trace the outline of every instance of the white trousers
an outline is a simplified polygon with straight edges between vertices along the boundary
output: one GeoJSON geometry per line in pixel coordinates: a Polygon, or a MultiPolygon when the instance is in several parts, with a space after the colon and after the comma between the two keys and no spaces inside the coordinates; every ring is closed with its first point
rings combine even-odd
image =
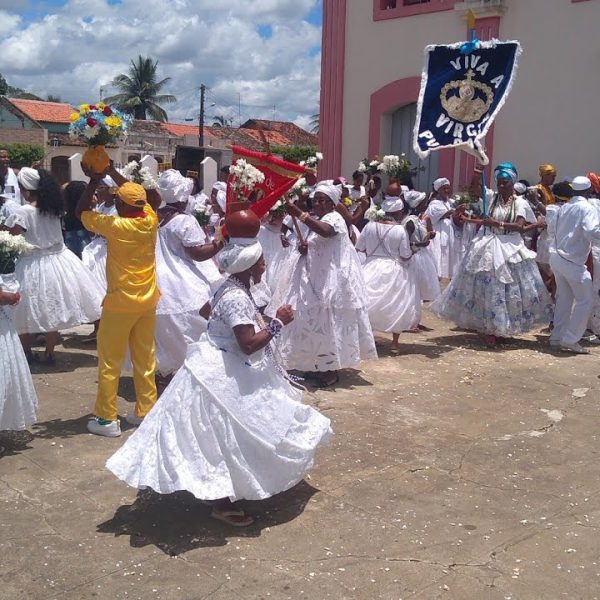
{"type": "Polygon", "coordinates": [[[566,260],[554,253],[550,256],[550,264],[556,280],[556,298],[554,318],[554,328],[550,337],[551,341],[567,344],[574,344],[579,342],[585,331],[590,317],[593,305],[593,291],[592,278],[585,265],[579,265],[566,260]]]}

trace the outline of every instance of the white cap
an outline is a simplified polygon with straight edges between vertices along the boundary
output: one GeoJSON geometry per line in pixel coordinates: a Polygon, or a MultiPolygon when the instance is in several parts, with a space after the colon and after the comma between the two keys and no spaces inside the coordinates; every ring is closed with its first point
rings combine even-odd
{"type": "Polygon", "coordinates": [[[571,188],[575,191],[584,191],[588,189],[592,186],[591,182],[589,178],[584,176],[578,176],[574,178],[570,184],[571,188]]]}
{"type": "Polygon", "coordinates": [[[450,181],[446,178],[437,178],[433,183],[433,187],[435,191],[437,191],[442,187],[446,185],[450,185],[450,181]]]}
{"type": "Polygon", "coordinates": [[[381,208],[387,213],[392,213],[402,211],[404,207],[404,203],[400,197],[390,196],[386,196],[384,201],[382,203],[381,208]]]}
{"type": "Polygon", "coordinates": [[[524,183],[520,182],[516,182],[514,185],[514,190],[518,195],[522,195],[526,193],[527,189],[526,185],[524,183]]]}

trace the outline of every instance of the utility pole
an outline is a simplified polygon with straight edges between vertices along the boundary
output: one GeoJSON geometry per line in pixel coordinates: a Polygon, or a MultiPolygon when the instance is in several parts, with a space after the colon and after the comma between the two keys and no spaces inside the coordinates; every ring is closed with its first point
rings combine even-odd
{"type": "Polygon", "coordinates": [[[203,84],[201,84],[200,89],[200,102],[199,125],[199,145],[201,148],[204,147],[204,132],[205,110],[205,96],[206,86],[203,84]]]}

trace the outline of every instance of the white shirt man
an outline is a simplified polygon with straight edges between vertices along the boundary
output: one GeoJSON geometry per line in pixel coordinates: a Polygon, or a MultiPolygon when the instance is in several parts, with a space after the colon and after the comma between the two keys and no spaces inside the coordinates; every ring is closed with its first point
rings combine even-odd
{"type": "Polygon", "coordinates": [[[593,292],[592,277],[586,267],[586,262],[590,254],[592,243],[600,241],[600,222],[595,209],[587,199],[591,192],[591,181],[586,177],[579,176],[573,179],[571,186],[575,194],[570,201],[562,206],[554,219],[550,222],[548,231],[550,240],[550,264],[555,276],[557,289],[554,322],[554,328],[550,337],[550,344],[569,352],[584,354],[589,352],[579,344],[587,325],[593,305],[593,292]]]}

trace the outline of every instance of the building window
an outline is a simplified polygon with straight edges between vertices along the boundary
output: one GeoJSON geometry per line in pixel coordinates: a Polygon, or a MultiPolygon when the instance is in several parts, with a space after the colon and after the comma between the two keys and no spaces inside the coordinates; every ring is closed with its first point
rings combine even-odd
{"type": "Polygon", "coordinates": [[[455,4],[461,0],[374,0],[374,20],[380,20],[398,18],[443,11],[453,9],[455,4]]]}

